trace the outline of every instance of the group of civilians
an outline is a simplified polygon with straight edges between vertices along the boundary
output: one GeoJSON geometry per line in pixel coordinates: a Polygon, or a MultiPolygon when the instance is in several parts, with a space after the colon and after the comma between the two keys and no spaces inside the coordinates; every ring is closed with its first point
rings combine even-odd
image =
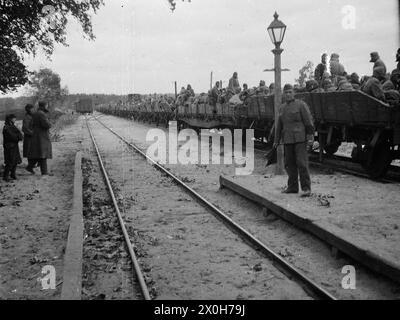
{"type": "Polygon", "coordinates": [[[45,102],[38,102],[38,107],[36,111],[33,105],[27,104],[25,107],[26,114],[23,120],[22,133],[15,123],[17,119],[14,114],[10,114],[6,115],[3,131],[3,138],[4,160],[5,166],[3,176],[3,180],[8,181],[17,179],[16,173],[17,165],[22,163],[19,147],[19,142],[23,140],[23,157],[28,159],[28,164],[25,169],[32,174],[35,174],[34,167],[39,166],[42,175],[48,175],[47,160],[52,158],[52,147],[50,137],[50,132],[51,124],[48,117],[48,110],[45,102]]]}

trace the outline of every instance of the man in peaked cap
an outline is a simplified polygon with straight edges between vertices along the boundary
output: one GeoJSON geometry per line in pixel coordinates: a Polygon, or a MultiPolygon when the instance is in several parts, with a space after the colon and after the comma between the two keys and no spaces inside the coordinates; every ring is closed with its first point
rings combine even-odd
{"type": "Polygon", "coordinates": [[[310,196],[311,192],[311,183],[308,164],[307,144],[312,145],[314,138],[314,129],[313,120],[308,105],[302,100],[295,99],[293,87],[289,84],[284,85],[284,97],[285,103],[280,107],[279,118],[277,124],[277,132],[274,143],[274,147],[277,147],[281,140],[284,145],[284,156],[285,166],[288,176],[288,186],[282,193],[299,193],[299,188],[298,178],[300,174],[300,182],[304,197],[310,196]]]}
{"type": "Polygon", "coordinates": [[[381,67],[385,75],[386,73],[386,67],[383,61],[381,60],[379,55],[378,52],[373,52],[369,55],[371,56],[370,62],[373,63],[374,63],[373,70],[376,68],[381,67]]]}
{"type": "Polygon", "coordinates": [[[321,85],[324,78],[324,74],[327,70],[327,55],[325,52],[321,57],[321,63],[316,67],[314,75],[316,81],[321,85]]]}

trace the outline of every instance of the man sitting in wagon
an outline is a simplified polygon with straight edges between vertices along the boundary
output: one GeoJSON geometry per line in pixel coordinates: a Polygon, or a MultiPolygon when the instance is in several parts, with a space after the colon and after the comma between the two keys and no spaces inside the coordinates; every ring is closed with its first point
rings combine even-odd
{"type": "Polygon", "coordinates": [[[363,92],[376,98],[380,100],[385,101],[385,97],[381,82],[385,77],[385,71],[382,67],[378,67],[374,69],[372,77],[368,78],[361,88],[363,92]]]}
{"type": "Polygon", "coordinates": [[[386,102],[392,105],[398,105],[400,101],[400,95],[399,91],[395,89],[395,86],[391,80],[387,80],[382,86],[383,91],[385,96],[386,102]]]}
{"type": "Polygon", "coordinates": [[[324,79],[322,83],[322,88],[323,88],[325,92],[331,92],[336,91],[336,87],[332,84],[332,81],[328,78],[326,79],[324,79]]]}
{"type": "Polygon", "coordinates": [[[230,78],[228,86],[228,93],[232,96],[240,93],[241,91],[241,89],[238,78],[238,73],[236,72],[234,72],[232,78],[230,78]]]}
{"type": "Polygon", "coordinates": [[[376,68],[381,67],[384,73],[386,74],[386,66],[384,62],[381,59],[378,53],[379,52],[373,52],[369,55],[371,56],[370,62],[373,63],[374,63],[373,70],[376,68]]]}
{"type": "Polygon", "coordinates": [[[337,91],[354,91],[354,89],[352,85],[347,79],[346,77],[339,77],[338,80],[338,86],[337,91]]]}
{"type": "Polygon", "coordinates": [[[360,88],[361,86],[359,77],[357,73],[353,72],[350,76],[349,78],[349,82],[350,82],[354,90],[360,90],[360,88]]]}
{"type": "Polygon", "coordinates": [[[340,76],[344,76],[346,72],[344,67],[339,61],[339,54],[335,53],[334,52],[331,56],[330,63],[330,72],[332,77],[332,81],[335,86],[338,83],[337,78],[340,76]]]}
{"type": "Polygon", "coordinates": [[[268,95],[269,93],[269,89],[266,85],[266,84],[264,80],[260,80],[259,87],[257,89],[257,94],[259,94],[268,95]]]}
{"type": "Polygon", "coordinates": [[[215,106],[218,101],[219,97],[220,97],[221,91],[219,87],[219,81],[217,81],[214,86],[210,91],[209,96],[209,101],[210,105],[215,106]]]}
{"type": "Polygon", "coordinates": [[[306,91],[309,92],[316,93],[320,92],[324,92],[325,91],[321,88],[319,88],[319,85],[317,81],[315,80],[308,80],[306,83],[306,91]]]}
{"type": "Polygon", "coordinates": [[[194,91],[191,86],[192,85],[188,84],[186,90],[186,95],[187,99],[190,97],[194,97],[195,95],[194,91]]]}

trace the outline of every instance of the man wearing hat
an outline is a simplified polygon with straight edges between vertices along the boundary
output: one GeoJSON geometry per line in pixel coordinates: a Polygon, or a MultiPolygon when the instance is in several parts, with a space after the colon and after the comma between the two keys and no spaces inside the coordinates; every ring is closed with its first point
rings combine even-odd
{"type": "Polygon", "coordinates": [[[32,159],[28,165],[26,169],[31,172],[33,172],[33,168],[37,163],[40,165],[41,175],[48,175],[47,159],[52,159],[52,146],[50,138],[50,132],[51,124],[49,120],[47,115],[48,111],[45,102],[40,101],[38,105],[38,110],[32,116],[33,136],[32,134],[31,144],[28,151],[26,155],[28,159],[32,159]]]}
{"type": "Polygon", "coordinates": [[[375,67],[373,71],[373,76],[368,79],[362,87],[362,91],[369,95],[374,97],[375,98],[380,100],[385,101],[385,97],[381,82],[385,77],[384,67],[375,67]]]}
{"type": "Polygon", "coordinates": [[[5,167],[3,175],[3,180],[8,181],[11,179],[16,180],[16,171],[17,165],[22,162],[18,145],[18,142],[22,140],[23,136],[19,129],[15,125],[16,117],[13,113],[6,116],[3,129],[3,146],[5,167]]]}
{"type": "Polygon", "coordinates": [[[324,74],[327,70],[327,55],[325,52],[321,57],[321,63],[316,67],[314,75],[315,80],[321,85],[324,78],[324,74]]]}
{"type": "Polygon", "coordinates": [[[238,73],[236,72],[234,72],[232,78],[230,78],[228,86],[228,90],[232,95],[239,94],[241,91],[241,89],[238,78],[238,73]]]}
{"type": "Polygon", "coordinates": [[[344,67],[339,61],[339,54],[335,53],[334,52],[331,56],[330,61],[330,71],[332,78],[333,84],[336,85],[337,85],[337,78],[340,76],[344,76],[346,72],[344,67]]]}
{"type": "Polygon", "coordinates": [[[289,84],[284,85],[284,97],[285,103],[281,106],[277,126],[277,132],[274,143],[275,149],[282,140],[284,147],[284,154],[285,166],[288,176],[288,186],[282,193],[299,193],[299,188],[298,177],[300,174],[300,182],[304,197],[310,196],[311,192],[311,183],[308,166],[307,144],[312,145],[314,138],[314,129],[313,120],[307,104],[301,100],[295,99],[294,94],[294,88],[289,84]]]}
{"type": "Polygon", "coordinates": [[[380,67],[382,71],[386,76],[386,67],[384,63],[380,58],[378,52],[373,52],[369,55],[371,56],[370,62],[373,63],[374,63],[373,70],[376,68],[380,67]]]}

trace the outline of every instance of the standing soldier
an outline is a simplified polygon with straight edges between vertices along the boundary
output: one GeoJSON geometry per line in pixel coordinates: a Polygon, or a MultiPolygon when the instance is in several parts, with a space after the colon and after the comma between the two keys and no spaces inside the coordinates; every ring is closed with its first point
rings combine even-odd
{"type": "Polygon", "coordinates": [[[306,197],[310,196],[311,192],[311,183],[308,166],[307,142],[312,145],[314,138],[314,129],[313,120],[307,104],[301,100],[295,99],[293,86],[287,83],[284,87],[284,96],[285,102],[280,109],[279,119],[277,125],[277,134],[275,138],[274,147],[276,148],[282,139],[284,146],[285,169],[288,175],[288,186],[282,193],[299,193],[298,177],[300,174],[300,183],[303,192],[301,196],[306,197]]]}
{"type": "Polygon", "coordinates": [[[29,160],[30,159],[35,159],[28,165],[27,169],[30,173],[36,163],[39,163],[42,175],[48,175],[47,164],[47,159],[52,159],[52,147],[50,139],[50,135],[49,131],[51,127],[50,121],[47,116],[48,111],[46,108],[46,102],[39,102],[39,106],[37,112],[34,113],[32,117],[33,119],[33,135],[30,148],[27,156],[29,160]]]}
{"type": "Polygon", "coordinates": [[[30,147],[32,142],[31,142],[33,134],[33,120],[32,116],[33,112],[33,105],[29,104],[28,103],[25,107],[26,114],[23,120],[23,123],[22,130],[24,134],[23,147],[23,156],[24,158],[28,158],[28,165],[25,169],[33,174],[34,174],[33,166],[29,166],[34,160],[29,158],[28,156],[30,147]]]}

